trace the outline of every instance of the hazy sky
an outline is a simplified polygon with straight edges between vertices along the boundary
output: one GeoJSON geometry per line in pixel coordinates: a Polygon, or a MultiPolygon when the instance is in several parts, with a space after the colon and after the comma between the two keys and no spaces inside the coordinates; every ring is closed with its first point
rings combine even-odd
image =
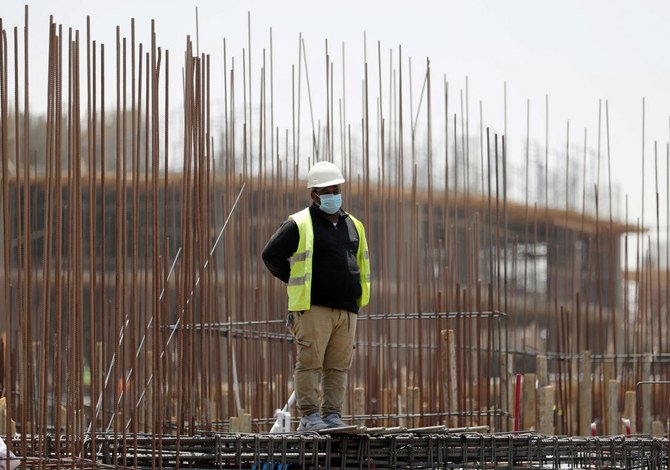
{"type": "MultiPolygon", "coordinates": [[[[666,52],[670,43],[670,1],[575,0],[547,1],[533,0],[479,1],[475,0],[419,1],[233,1],[55,1],[30,1],[31,78],[41,85],[46,67],[46,32],[50,12],[58,23],[85,31],[85,15],[91,14],[94,39],[107,44],[111,66],[115,26],[120,24],[123,34],[130,35],[130,18],[135,17],[139,40],[147,42],[150,18],[156,20],[159,44],[171,50],[174,65],[180,65],[186,34],[195,35],[195,6],[199,11],[200,49],[222,64],[222,43],[225,35],[230,53],[241,61],[241,51],[247,42],[247,12],[251,12],[252,52],[258,65],[261,47],[269,47],[269,31],[272,27],[276,80],[290,78],[290,64],[297,62],[298,33],[306,39],[313,83],[323,83],[323,55],[326,39],[337,63],[341,57],[341,42],[346,44],[347,64],[354,74],[363,57],[363,32],[367,34],[368,60],[376,67],[377,40],[381,43],[383,67],[388,68],[389,51],[402,45],[404,57],[411,57],[418,71],[429,57],[434,78],[447,77],[454,102],[468,77],[471,119],[478,121],[480,99],[486,124],[503,130],[503,88],[507,82],[508,121],[507,126],[510,152],[522,152],[526,131],[526,100],[530,98],[531,138],[544,143],[545,95],[549,96],[551,148],[565,148],[566,124],[569,119],[571,139],[581,143],[587,127],[590,143],[595,147],[598,129],[598,99],[608,100],[613,177],[631,197],[631,213],[640,214],[642,135],[642,98],[646,97],[646,218],[650,226],[653,198],[654,140],[658,140],[661,173],[665,182],[666,143],[670,134],[670,63],[666,52]]],[[[5,27],[23,25],[23,4],[5,0],[0,8],[5,27]]],[[[351,101],[360,100],[359,76],[350,80],[351,101]]],[[[32,106],[39,109],[44,98],[32,88],[32,106]]],[[[666,187],[661,190],[661,201],[665,201],[666,187]]],[[[601,168],[601,178],[606,178],[605,167],[601,168]]]]}

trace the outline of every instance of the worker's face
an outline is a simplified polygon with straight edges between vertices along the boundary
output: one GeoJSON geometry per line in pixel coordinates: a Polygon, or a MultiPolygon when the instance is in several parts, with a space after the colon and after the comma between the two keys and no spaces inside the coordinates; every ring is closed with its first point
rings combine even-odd
{"type": "Polygon", "coordinates": [[[320,205],[321,203],[319,196],[327,194],[331,194],[335,195],[337,194],[341,194],[341,190],[340,185],[333,185],[328,187],[320,188],[314,188],[311,193],[311,197],[313,201],[320,205]]]}

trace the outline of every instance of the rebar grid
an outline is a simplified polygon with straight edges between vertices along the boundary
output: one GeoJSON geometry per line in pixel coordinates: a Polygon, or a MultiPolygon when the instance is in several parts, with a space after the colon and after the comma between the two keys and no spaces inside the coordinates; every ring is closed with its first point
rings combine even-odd
{"type": "MultiPolygon", "coordinates": [[[[641,435],[600,437],[571,437],[545,436],[535,433],[504,433],[490,434],[468,433],[444,433],[418,434],[406,431],[392,434],[329,435],[307,434],[231,434],[209,433],[192,436],[163,436],[139,435],[123,444],[121,437],[110,434],[96,433],[94,447],[91,435],[85,436],[83,448],[75,455],[67,455],[63,446],[60,453],[56,452],[52,436],[48,436],[45,448],[49,450],[49,456],[44,458],[44,463],[72,463],[90,468],[107,468],[131,461],[136,468],[259,468],[300,468],[319,469],[323,468],[410,469],[422,468],[465,469],[513,468],[524,469],[668,469],[668,440],[641,435]],[[162,449],[157,453],[158,438],[162,449]]],[[[37,445],[35,440],[28,438],[28,442],[37,445]]]]}

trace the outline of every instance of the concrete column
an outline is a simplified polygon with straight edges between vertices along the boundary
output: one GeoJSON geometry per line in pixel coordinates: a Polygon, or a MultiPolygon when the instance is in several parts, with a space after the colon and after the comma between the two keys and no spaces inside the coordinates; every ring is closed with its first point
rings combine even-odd
{"type": "Polygon", "coordinates": [[[651,429],[652,429],[651,434],[654,437],[658,438],[662,438],[667,437],[665,426],[664,422],[659,420],[655,420],[652,422],[651,429]]]}
{"type": "MultiPolygon", "coordinates": [[[[415,415],[421,413],[420,392],[419,387],[408,387],[407,392],[407,413],[410,415],[415,415]]],[[[417,417],[412,417],[408,419],[408,425],[411,427],[419,427],[419,423],[420,419],[417,417]]]]}
{"type": "Polygon", "coordinates": [[[547,357],[543,355],[538,355],[536,358],[536,371],[538,383],[538,387],[543,387],[549,385],[548,370],[547,357]]]}
{"type": "Polygon", "coordinates": [[[579,365],[579,359],[576,357],[572,357],[570,364],[570,384],[569,395],[566,412],[568,413],[568,434],[573,435],[579,433],[579,423],[578,419],[579,413],[579,365]]]}
{"type": "MultiPolygon", "coordinates": [[[[455,336],[453,330],[441,330],[442,349],[441,362],[443,381],[442,385],[444,397],[443,409],[449,412],[453,412],[457,411],[457,379],[456,356],[455,336]]],[[[454,415],[449,417],[447,421],[449,427],[458,427],[458,417],[454,415]]]]}
{"type": "Polygon", "coordinates": [[[522,401],[521,407],[522,427],[523,430],[533,430],[537,429],[537,403],[536,380],[536,374],[528,373],[523,376],[522,401]]]}
{"type": "Polygon", "coordinates": [[[240,418],[240,432],[249,433],[253,432],[252,431],[252,425],[251,414],[249,413],[242,413],[241,417],[240,418]]]}
{"type": "Polygon", "coordinates": [[[592,370],[591,355],[590,351],[585,351],[581,360],[581,371],[579,383],[579,434],[583,436],[589,436],[591,433],[590,425],[592,421],[592,388],[593,384],[592,377],[592,370]]]}
{"type": "Polygon", "coordinates": [[[547,385],[539,389],[539,416],[538,431],[543,434],[548,435],[554,435],[554,418],[555,396],[555,391],[553,385],[547,385]]]}
{"type": "Polygon", "coordinates": [[[606,406],[606,433],[609,435],[615,435],[620,434],[619,429],[620,419],[619,421],[618,404],[618,396],[619,380],[609,380],[606,385],[606,396],[605,400],[606,406]]]}
{"type": "Polygon", "coordinates": [[[624,408],[624,412],[622,418],[628,419],[630,420],[631,434],[636,434],[636,410],[637,396],[635,391],[629,391],[631,390],[625,392],[624,408]]]}
{"type": "Polygon", "coordinates": [[[387,388],[383,388],[381,392],[381,414],[386,415],[393,414],[393,405],[391,399],[391,389],[387,388]]]}
{"type": "Polygon", "coordinates": [[[403,398],[401,394],[397,394],[397,408],[399,417],[398,422],[398,426],[403,427],[407,427],[407,418],[403,416],[406,412],[406,408],[403,403],[403,398]]]}
{"type": "Polygon", "coordinates": [[[354,422],[357,424],[364,424],[365,420],[366,409],[365,396],[365,389],[362,387],[355,387],[353,391],[353,408],[354,422]]]}

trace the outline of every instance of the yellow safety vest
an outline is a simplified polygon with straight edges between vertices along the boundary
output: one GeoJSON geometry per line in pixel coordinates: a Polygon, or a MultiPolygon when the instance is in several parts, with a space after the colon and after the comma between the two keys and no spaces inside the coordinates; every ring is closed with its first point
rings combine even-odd
{"type": "MultiPolygon", "coordinates": [[[[296,222],[299,232],[299,241],[297,251],[289,258],[290,266],[290,275],[287,287],[289,311],[300,311],[309,310],[311,305],[311,293],[312,267],[314,243],[314,234],[309,207],[289,216],[296,222]]],[[[359,267],[362,292],[361,296],[357,301],[359,308],[366,306],[369,302],[370,294],[370,266],[368,248],[363,225],[359,220],[349,214],[349,216],[353,221],[359,237],[359,243],[356,256],[359,267]]]]}

